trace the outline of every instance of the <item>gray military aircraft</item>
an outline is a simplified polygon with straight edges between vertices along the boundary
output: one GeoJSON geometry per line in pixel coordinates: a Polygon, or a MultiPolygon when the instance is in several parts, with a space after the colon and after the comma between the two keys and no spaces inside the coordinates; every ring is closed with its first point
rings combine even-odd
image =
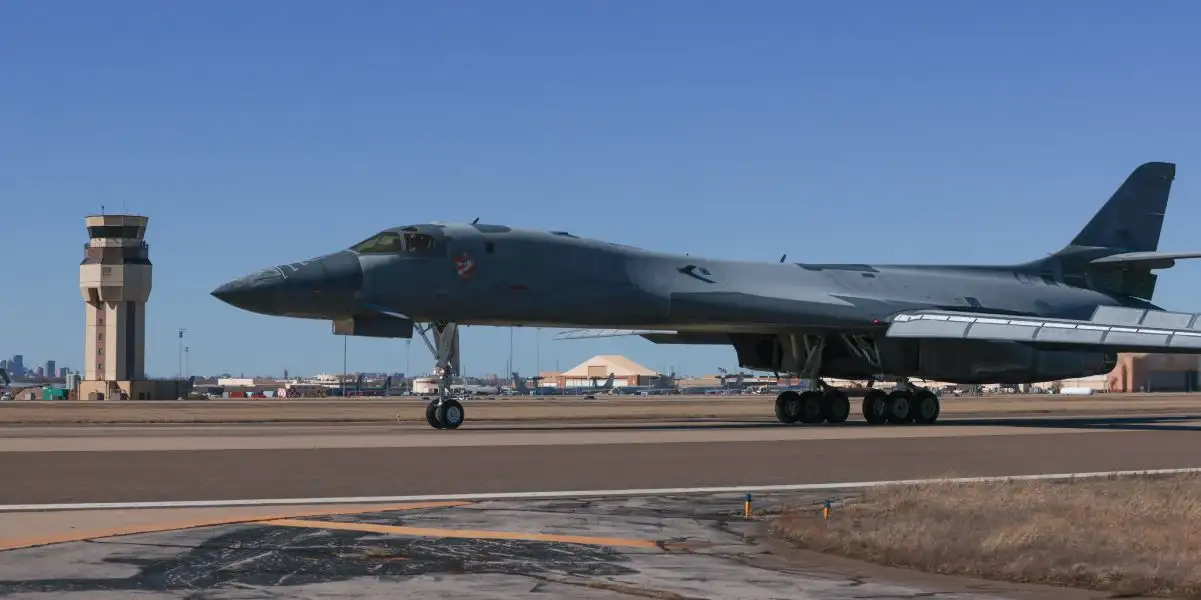
{"type": "Polygon", "coordinates": [[[1064,248],[1046,257],[1011,265],[873,265],[732,261],[650,251],[554,231],[540,231],[477,223],[408,225],[384,230],[349,248],[307,261],[274,267],[224,284],[211,293],[228,304],[261,314],[330,320],[335,334],[410,339],[416,330],[436,357],[443,385],[425,413],[432,427],[455,429],[465,420],[462,404],[449,396],[448,384],[458,370],[458,325],[574,328],[562,338],[637,335],[660,344],[716,344],[733,346],[741,368],[798,374],[811,382],[807,392],[785,391],[776,398],[775,415],[783,423],[845,422],[851,410],[847,394],[822,382],[822,377],[898,381],[894,392],[870,389],[861,404],[867,423],[935,423],[941,407],[937,395],[908,382],[911,377],[966,384],[1041,382],[1107,373],[1121,351],[1201,353],[1201,321],[1196,314],[1167,312],[1151,303],[1157,277],[1151,271],[1173,266],[1177,259],[1201,257],[1201,252],[1157,252],[1175,164],[1153,161],[1135,169],[1101,209],[1064,248]]]}

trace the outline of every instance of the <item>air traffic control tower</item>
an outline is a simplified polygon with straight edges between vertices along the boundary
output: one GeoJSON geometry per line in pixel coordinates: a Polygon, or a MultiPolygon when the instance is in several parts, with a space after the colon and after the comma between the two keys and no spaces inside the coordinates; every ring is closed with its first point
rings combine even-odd
{"type": "Polygon", "coordinates": [[[134,215],[94,215],[86,217],[89,240],[85,246],[85,257],[80,266],[80,290],[85,304],[86,326],[84,370],[79,390],[79,399],[155,399],[158,382],[146,381],[144,370],[145,360],[145,308],[151,292],[152,267],[144,238],[148,217],[134,215]]]}

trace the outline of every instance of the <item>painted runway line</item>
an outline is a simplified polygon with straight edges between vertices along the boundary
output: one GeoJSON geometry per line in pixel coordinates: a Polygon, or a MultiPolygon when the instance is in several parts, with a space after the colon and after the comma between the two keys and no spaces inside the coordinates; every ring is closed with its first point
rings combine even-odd
{"type": "Polygon", "coordinates": [[[781,485],[593,490],[482,493],[316,498],[249,499],[185,501],[31,504],[0,505],[0,512],[123,509],[179,508],[293,505],[350,504],[503,500],[535,500],[565,498],[742,493],[800,492],[834,489],[846,489],[938,483],[970,483],[1039,480],[1065,480],[1109,477],[1184,474],[1201,474],[1201,468],[1166,469],[978,477],[816,483],[781,485]]]}
{"type": "Polygon", "coordinates": [[[324,510],[291,511],[279,514],[204,518],[156,523],[147,523],[100,529],[13,539],[0,538],[0,551],[95,539],[225,525],[294,519],[309,517],[326,516],[331,514],[350,515],[369,512],[415,510],[439,508],[452,508],[470,504],[460,501],[409,503],[364,507],[334,507],[324,510]]]}
{"type": "Polygon", "coordinates": [[[631,547],[654,549],[660,548],[656,541],[637,539],[519,532],[467,529],[451,529],[384,525],[368,523],[321,521],[293,519],[281,519],[256,523],[263,525],[377,533],[391,535],[436,538],[484,539],[557,542],[589,545],[631,547]]]}

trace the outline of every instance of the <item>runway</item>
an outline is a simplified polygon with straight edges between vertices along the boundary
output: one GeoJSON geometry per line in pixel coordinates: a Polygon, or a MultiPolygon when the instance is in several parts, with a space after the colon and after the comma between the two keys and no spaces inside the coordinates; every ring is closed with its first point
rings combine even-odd
{"type": "Polygon", "coordinates": [[[840,484],[960,476],[1004,476],[1201,467],[1197,444],[1201,415],[1176,412],[1152,415],[1076,415],[1051,418],[947,416],[935,426],[869,426],[856,420],[841,425],[785,426],[765,418],[568,421],[513,423],[470,421],[457,431],[440,431],[409,424],[23,425],[0,427],[0,496],[0,596],[123,598],[134,592],[145,598],[369,597],[558,598],[774,598],[939,597],[977,600],[1101,598],[1105,594],[924,575],[806,553],[769,540],[761,522],[742,517],[743,494],[731,486],[755,486],[755,507],[814,505],[856,493],[840,484]],[[174,508],[121,507],[101,510],[93,504],[165,502],[174,508]]]}
{"type": "Polygon", "coordinates": [[[576,424],[554,427],[481,426],[448,432],[401,426],[335,426],[314,432],[312,426],[87,428],[0,429],[0,479],[21,483],[0,489],[0,504],[19,504],[371,496],[848,482],[867,480],[1201,467],[1201,455],[1196,452],[1201,415],[1166,415],[1138,417],[1078,417],[1058,419],[950,419],[935,426],[870,427],[858,422],[835,426],[789,427],[767,422],[722,422],[643,424],[576,424]]]}

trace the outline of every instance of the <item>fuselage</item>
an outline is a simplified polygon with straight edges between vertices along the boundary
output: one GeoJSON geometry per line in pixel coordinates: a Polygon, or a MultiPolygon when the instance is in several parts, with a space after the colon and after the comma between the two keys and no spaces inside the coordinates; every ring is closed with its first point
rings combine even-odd
{"type": "MultiPolygon", "coordinates": [[[[789,347],[793,334],[866,334],[878,339],[880,356],[890,355],[891,373],[965,383],[1040,380],[1096,374],[1112,368],[1112,355],[1104,351],[1049,352],[1014,342],[906,342],[879,340],[891,317],[900,311],[934,308],[980,313],[1088,319],[1098,305],[1119,305],[1158,308],[1144,301],[1091,289],[1082,281],[1070,281],[1041,262],[1002,266],[816,264],[736,261],[657,252],[554,232],[470,224],[432,224],[388,229],[351,248],[308,261],[273,267],[226,284],[212,293],[230,304],[262,314],[332,320],[361,319],[365,334],[391,338],[395,322],[452,323],[475,325],[662,330],[694,337],[672,343],[716,343],[733,345],[744,368],[795,372],[800,369],[800,350],[789,347]]],[[[826,349],[823,374],[848,378],[870,375],[875,367],[835,346],[826,349]]]]}
{"type": "Polygon", "coordinates": [[[416,249],[362,246],[315,259],[272,268],[223,286],[225,299],[236,306],[267,314],[331,320],[374,311],[397,313],[419,322],[455,322],[466,325],[639,328],[684,331],[744,331],[821,328],[872,329],[900,310],[938,308],[1006,314],[1086,319],[1098,305],[1153,306],[1148,303],[1071,285],[1053,273],[1038,273],[1025,266],[979,266],[815,264],[735,261],[656,252],[566,234],[483,225],[446,224],[399,228],[379,234],[399,236],[401,243],[420,244],[416,249]]]}

